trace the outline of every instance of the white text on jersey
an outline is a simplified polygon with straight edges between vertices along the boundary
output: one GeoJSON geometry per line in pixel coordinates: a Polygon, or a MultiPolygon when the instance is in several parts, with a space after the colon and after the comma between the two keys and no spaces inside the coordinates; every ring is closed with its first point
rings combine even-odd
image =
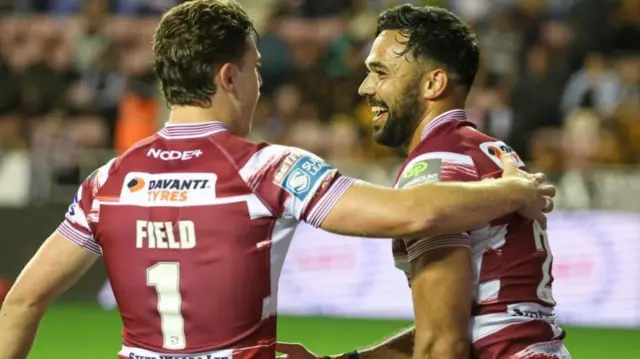
{"type": "Polygon", "coordinates": [[[136,223],[136,248],[167,249],[193,249],[196,245],[195,225],[192,221],[185,220],[177,222],[178,230],[178,238],[176,239],[174,232],[174,227],[172,222],[159,222],[139,220],[136,223]]]}
{"type": "Polygon", "coordinates": [[[147,152],[147,156],[166,161],[177,160],[181,160],[183,161],[198,157],[204,153],[200,149],[183,151],[167,150],[163,150],[152,148],[147,152]]]}

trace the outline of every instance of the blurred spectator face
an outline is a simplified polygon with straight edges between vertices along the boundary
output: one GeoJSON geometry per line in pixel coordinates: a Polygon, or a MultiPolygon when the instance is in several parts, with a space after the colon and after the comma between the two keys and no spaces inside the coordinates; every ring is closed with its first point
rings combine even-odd
{"type": "Polygon", "coordinates": [[[346,118],[344,119],[333,122],[330,128],[331,152],[333,157],[348,157],[353,153],[354,149],[358,148],[357,144],[358,136],[358,129],[353,119],[346,118]]]}
{"type": "Polygon", "coordinates": [[[542,37],[546,45],[554,49],[565,49],[570,42],[572,38],[572,31],[568,24],[563,22],[558,22],[554,21],[549,23],[542,27],[542,37]]]}
{"type": "Polygon", "coordinates": [[[605,61],[603,56],[599,53],[590,53],[585,60],[585,69],[590,73],[597,74],[602,72],[605,68],[605,61]]]}
{"type": "Polygon", "coordinates": [[[300,43],[292,49],[293,55],[296,60],[298,67],[302,69],[306,69],[310,68],[315,64],[321,53],[320,51],[321,49],[317,44],[310,42],[300,43]]]}
{"type": "Polygon", "coordinates": [[[8,57],[10,65],[12,68],[18,71],[24,70],[27,67],[38,60],[39,60],[40,50],[40,43],[37,41],[16,41],[13,46],[11,51],[8,52],[9,56],[8,57]]]}
{"type": "Polygon", "coordinates": [[[617,67],[622,82],[629,84],[636,84],[640,83],[640,56],[629,56],[621,58],[618,62],[617,67]]]}
{"type": "Polygon", "coordinates": [[[584,164],[591,159],[599,148],[600,136],[600,119],[595,112],[588,110],[577,110],[569,116],[565,123],[563,145],[566,160],[569,166],[575,166],[584,164]]]}
{"type": "Polygon", "coordinates": [[[546,73],[548,66],[548,55],[545,49],[541,46],[537,46],[528,51],[527,57],[529,72],[531,74],[539,75],[546,73]]]}
{"type": "Polygon", "coordinates": [[[99,117],[91,116],[85,116],[75,119],[69,126],[69,132],[70,138],[83,148],[101,148],[104,144],[107,136],[107,132],[104,120],[99,117]]]}
{"type": "Polygon", "coordinates": [[[22,138],[21,131],[21,124],[20,117],[16,115],[10,115],[6,116],[0,117],[0,149],[8,149],[12,148],[14,143],[18,140],[22,138]]]}
{"type": "Polygon", "coordinates": [[[288,135],[288,143],[293,146],[303,148],[314,153],[320,153],[324,152],[327,143],[325,133],[326,133],[317,119],[312,119],[310,118],[297,121],[293,123],[288,135]]]}
{"type": "Polygon", "coordinates": [[[358,91],[360,95],[366,97],[373,113],[373,132],[374,140],[380,144],[391,147],[398,147],[408,142],[419,123],[423,112],[421,86],[423,77],[418,72],[420,64],[415,61],[409,62],[407,56],[397,56],[405,49],[405,45],[400,43],[408,39],[398,31],[385,30],[375,39],[366,63],[370,72],[361,85],[358,91]]]}
{"type": "Polygon", "coordinates": [[[274,97],[275,106],[279,115],[286,118],[290,117],[293,113],[295,111],[299,108],[302,96],[300,90],[293,85],[284,85],[279,88],[276,92],[274,97]]]}
{"type": "Polygon", "coordinates": [[[71,47],[70,47],[68,43],[61,43],[54,51],[50,56],[51,56],[50,62],[54,69],[65,69],[69,68],[73,65],[74,61],[73,51],[71,47]]]}

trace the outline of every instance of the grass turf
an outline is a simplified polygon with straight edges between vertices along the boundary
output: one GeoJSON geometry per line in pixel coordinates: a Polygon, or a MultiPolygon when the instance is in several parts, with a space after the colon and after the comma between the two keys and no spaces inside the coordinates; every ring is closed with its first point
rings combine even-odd
{"type": "MultiPolygon", "coordinates": [[[[56,306],[49,311],[42,323],[30,359],[45,359],[71,357],[75,358],[114,359],[120,347],[120,330],[121,322],[116,311],[107,312],[95,306],[85,305],[64,305],[56,306]]],[[[347,351],[374,343],[411,323],[406,321],[300,317],[281,317],[279,323],[279,339],[283,341],[297,341],[305,344],[318,354],[329,354],[347,351]]],[[[567,343],[574,359],[640,359],[640,331],[634,330],[578,328],[566,328],[568,332],[567,343]]]]}

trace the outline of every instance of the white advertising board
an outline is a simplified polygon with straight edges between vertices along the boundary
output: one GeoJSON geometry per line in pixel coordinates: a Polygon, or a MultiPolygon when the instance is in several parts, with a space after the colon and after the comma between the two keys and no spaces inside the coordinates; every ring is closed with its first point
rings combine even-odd
{"type": "MultiPolygon", "coordinates": [[[[574,325],[631,327],[640,325],[640,215],[608,212],[585,212],[555,212],[551,215],[548,233],[554,256],[553,271],[555,281],[553,286],[560,322],[574,325]]],[[[389,241],[344,237],[331,234],[302,224],[297,231],[281,276],[278,307],[281,314],[390,318],[412,318],[412,307],[410,293],[405,276],[394,267],[389,241]]]]}

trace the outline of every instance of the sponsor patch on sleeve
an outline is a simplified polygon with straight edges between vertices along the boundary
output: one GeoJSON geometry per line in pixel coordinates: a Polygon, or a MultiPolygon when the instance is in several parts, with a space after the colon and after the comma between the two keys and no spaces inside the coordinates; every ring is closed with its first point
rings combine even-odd
{"type": "Polygon", "coordinates": [[[290,154],[283,162],[274,179],[274,183],[279,186],[299,200],[304,201],[313,195],[316,189],[320,187],[327,176],[333,169],[329,164],[316,156],[304,154],[290,154]]]}
{"type": "Polygon", "coordinates": [[[517,154],[511,147],[502,141],[494,141],[492,142],[485,142],[480,144],[480,148],[499,168],[503,168],[501,157],[507,155],[513,156],[514,159],[518,167],[525,167],[525,165],[521,158],[517,154]]]}
{"type": "Polygon", "coordinates": [[[430,159],[425,159],[414,162],[405,169],[398,180],[396,187],[399,188],[409,188],[421,184],[431,182],[437,182],[441,180],[441,170],[442,160],[437,158],[432,158],[430,159]]]}

